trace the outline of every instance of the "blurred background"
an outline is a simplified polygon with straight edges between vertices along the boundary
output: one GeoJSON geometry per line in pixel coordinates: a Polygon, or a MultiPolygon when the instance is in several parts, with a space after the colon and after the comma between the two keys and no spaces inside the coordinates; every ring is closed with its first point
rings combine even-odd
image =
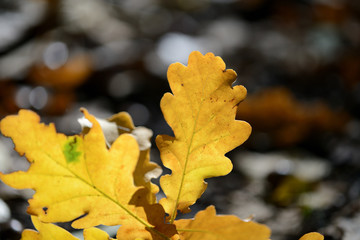
{"type": "MultiPolygon", "coordinates": [[[[193,214],[211,204],[215,205],[219,213],[234,214],[244,219],[251,217],[256,221],[267,224],[272,230],[272,240],[298,239],[305,232],[318,231],[324,234],[326,240],[360,240],[360,20],[360,1],[348,0],[167,0],[0,0],[0,118],[16,113],[21,108],[31,109],[39,114],[44,122],[55,122],[58,131],[68,134],[76,134],[81,130],[77,120],[81,115],[78,108],[85,107],[97,117],[106,118],[120,111],[130,112],[136,126],[142,125],[152,129],[155,134],[171,134],[171,130],[163,119],[159,105],[162,95],[169,90],[166,75],[167,67],[174,62],[186,63],[190,51],[211,52],[222,57],[228,68],[234,69],[238,75],[237,83],[248,88],[248,97],[240,104],[237,118],[248,121],[253,127],[252,135],[244,145],[228,154],[234,163],[234,171],[227,176],[209,180],[208,190],[193,208],[193,214]]],[[[30,191],[14,191],[0,182],[0,240],[19,239],[22,229],[31,227],[30,217],[25,213],[30,191]]],[[[11,140],[0,136],[0,172],[8,172],[29,167],[25,160],[14,153],[11,140]]],[[[158,149],[152,150],[152,160],[160,164],[158,149]]]]}

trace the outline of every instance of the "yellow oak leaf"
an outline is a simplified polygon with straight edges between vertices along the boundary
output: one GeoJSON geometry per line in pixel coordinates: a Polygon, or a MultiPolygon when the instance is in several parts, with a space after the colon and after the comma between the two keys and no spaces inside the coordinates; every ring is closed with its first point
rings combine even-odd
{"type": "Polygon", "coordinates": [[[93,228],[88,228],[83,230],[84,238],[86,240],[111,240],[114,238],[110,238],[108,234],[104,231],[98,228],[97,228],[91,227],[93,228]]]}
{"type": "Polygon", "coordinates": [[[180,236],[182,240],[196,240],[200,239],[213,240],[221,240],[225,239],[230,240],[269,240],[271,231],[267,226],[250,221],[244,221],[233,215],[217,215],[214,206],[210,206],[204,210],[197,213],[194,219],[187,219],[177,220],[174,222],[177,227],[180,236]]]}
{"type": "Polygon", "coordinates": [[[139,157],[139,147],[134,137],[129,134],[123,134],[116,139],[108,150],[101,127],[94,117],[83,109],[84,116],[93,124],[90,130],[86,135],[67,136],[57,133],[53,124],[47,125],[39,123],[39,116],[29,110],[20,110],[18,115],[5,117],[0,124],[0,129],[5,136],[11,137],[15,144],[15,148],[20,154],[24,154],[31,164],[27,172],[20,171],[8,174],[0,173],[1,180],[12,187],[20,189],[31,188],[37,191],[29,202],[28,213],[39,217],[41,222],[65,222],[75,220],[71,225],[76,228],[89,228],[100,224],[107,225],[131,225],[134,230],[147,230],[147,238],[151,239],[153,234],[160,235],[156,228],[165,229],[163,235],[170,237],[176,233],[175,227],[169,224],[161,223],[165,226],[153,226],[148,220],[165,213],[158,210],[160,204],[152,204],[147,201],[148,190],[135,185],[133,176],[139,157]]]}
{"type": "Polygon", "coordinates": [[[324,236],[319,233],[315,232],[310,232],[312,233],[308,233],[302,236],[299,240],[324,240],[324,236]]]}
{"type": "Polygon", "coordinates": [[[44,223],[40,221],[37,217],[33,216],[31,217],[34,227],[39,231],[31,230],[27,229],[23,231],[21,236],[21,240],[74,240],[79,240],[79,239],[75,237],[70,233],[64,229],[56,225],[49,223],[44,223]]]}
{"type": "Polygon", "coordinates": [[[178,210],[185,212],[189,211],[188,207],[196,202],[206,188],[205,178],[226,175],[232,170],[232,162],[223,155],[243,143],[249,137],[251,130],[250,125],[243,121],[235,120],[237,106],[246,97],[246,89],[242,86],[231,87],[236,78],[236,73],[232,70],[226,70],[225,64],[221,58],[209,53],[204,56],[198,52],[194,52],[189,56],[188,67],[178,63],[170,65],[168,72],[168,80],[173,94],[166,92],[161,101],[161,108],[165,119],[172,129],[175,136],[159,135],[156,139],[156,143],[159,148],[163,165],[171,170],[172,174],[161,177],[160,184],[166,196],[160,202],[171,217],[170,223],[174,221],[178,210]]]}
{"type": "Polygon", "coordinates": [[[140,154],[139,159],[133,174],[134,178],[134,182],[136,186],[143,186],[149,189],[150,194],[148,198],[150,203],[156,203],[156,197],[155,195],[159,190],[158,186],[152,183],[150,179],[159,177],[163,171],[161,169],[156,163],[150,162],[150,150],[151,144],[149,139],[152,135],[152,131],[143,127],[135,127],[131,117],[128,113],[124,112],[119,113],[114,115],[108,119],[108,121],[116,124],[118,131],[119,135],[126,133],[131,133],[135,137],[137,141],[140,146],[140,154]]]}
{"type": "MultiPolygon", "coordinates": [[[[37,217],[33,216],[32,215],[31,219],[35,228],[39,231],[38,232],[33,230],[25,229],[22,234],[21,240],[80,240],[75,237],[70,233],[64,229],[54,224],[41,222],[37,217]]],[[[89,228],[84,230],[84,240],[112,240],[107,233],[97,228],[89,228]]]]}
{"type": "MultiPolygon", "coordinates": [[[[135,137],[139,145],[140,153],[138,161],[135,170],[133,174],[134,178],[134,182],[136,186],[143,186],[149,189],[149,194],[148,196],[149,202],[154,203],[156,202],[156,198],[155,194],[159,191],[159,187],[151,182],[151,178],[157,178],[162,174],[162,169],[156,163],[150,162],[150,150],[151,144],[150,139],[153,134],[151,130],[141,126],[136,128],[133,122],[131,116],[126,112],[120,112],[107,119],[96,118],[100,125],[104,133],[107,144],[109,146],[117,139],[119,135],[124,134],[130,134],[135,137]]],[[[83,129],[83,133],[87,133],[90,129],[92,124],[84,117],[77,120],[81,125],[83,129]]]]}

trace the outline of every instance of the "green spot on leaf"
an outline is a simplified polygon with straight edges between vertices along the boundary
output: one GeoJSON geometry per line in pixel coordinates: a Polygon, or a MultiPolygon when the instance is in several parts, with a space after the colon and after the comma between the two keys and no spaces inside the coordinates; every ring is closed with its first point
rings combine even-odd
{"type": "Polygon", "coordinates": [[[78,151],[79,143],[81,140],[80,138],[76,136],[71,136],[73,137],[69,137],[67,141],[64,145],[63,148],[63,152],[65,156],[67,163],[73,163],[79,161],[79,158],[82,152],[78,151]]]}

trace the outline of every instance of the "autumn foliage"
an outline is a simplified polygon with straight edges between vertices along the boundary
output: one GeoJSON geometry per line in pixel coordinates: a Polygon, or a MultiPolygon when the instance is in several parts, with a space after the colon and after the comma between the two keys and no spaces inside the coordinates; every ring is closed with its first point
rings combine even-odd
{"type": "MultiPolygon", "coordinates": [[[[160,177],[160,185],[166,196],[158,202],[155,195],[160,188],[151,182],[151,178],[158,175],[159,167],[149,160],[149,136],[144,129],[134,126],[129,114],[122,112],[105,121],[97,119],[86,110],[82,109],[85,119],[84,130],[80,135],[68,136],[56,132],[54,124],[46,125],[41,123],[38,115],[28,110],[20,110],[17,116],[9,116],[3,119],[0,126],[3,135],[11,137],[19,154],[24,154],[31,165],[27,172],[20,171],[8,174],[0,173],[1,180],[10,186],[19,189],[30,188],[36,190],[33,198],[29,200],[28,212],[37,231],[25,230],[22,235],[22,240],[35,239],[61,239],[70,240],[77,239],[64,229],[54,224],[58,222],[72,222],[73,228],[84,229],[84,239],[89,240],[101,240],[110,239],[107,233],[95,227],[99,225],[120,225],[115,239],[184,239],[188,240],[207,239],[270,240],[270,230],[267,226],[251,221],[244,221],[233,215],[217,215],[214,206],[210,206],[196,214],[195,219],[179,219],[179,212],[189,212],[190,208],[207,188],[204,179],[228,174],[232,169],[232,162],[224,155],[241,144],[250,136],[251,126],[243,121],[235,120],[238,104],[245,98],[246,90],[243,86],[232,86],[237,74],[232,70],[226,70],[225,65],[221,58],[209,53],[204,56],[198,52],[193,52],[189,58],[188,67],[177,63],[170,65],[168,72],[168,78],[172,93],[166,93],[160,102],[165,119],[174,132],[174,136],[160,135],[156,137],[156,144],[160,151],[162,161],[165,167],[171,170],[171,174],[160,177]],[[106,123],[115,126],[114,130],[105,129],[106,123]]],[[[310,233],[303,236],[300,240],[320,240],[324,238],[319,233],[310,233]]]]}

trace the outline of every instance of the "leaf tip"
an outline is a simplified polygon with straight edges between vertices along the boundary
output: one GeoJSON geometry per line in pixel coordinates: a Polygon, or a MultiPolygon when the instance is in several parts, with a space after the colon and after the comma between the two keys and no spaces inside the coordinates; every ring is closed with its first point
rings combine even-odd
{"type": "Polygon", "coordinates": [[[302,236],[299,240],[324,240],[324,236],[321,234],[317,232],[312,232],[308,233],[302,236]]]}

